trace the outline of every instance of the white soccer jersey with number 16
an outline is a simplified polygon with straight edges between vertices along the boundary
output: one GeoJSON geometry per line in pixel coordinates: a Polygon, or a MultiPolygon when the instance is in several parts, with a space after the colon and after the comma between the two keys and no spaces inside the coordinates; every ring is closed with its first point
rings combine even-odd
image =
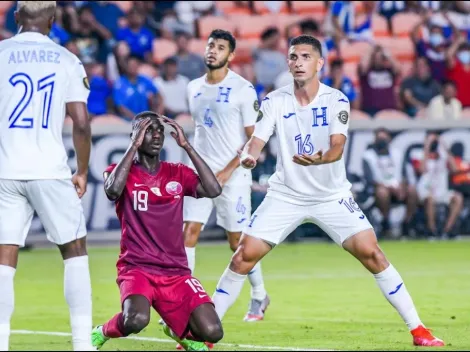
{"type": "MultiPolygon", "coordinates": [[[[256,92],[252,84],[242,77],[229,69],[227,76],[219,84],[207,84],[205,75],[190,82],[188,86],[188,96],[191,115],[196,125],[194,144],[195,149],[207,163],[213,172],[217,172],[223,169],[237,154],[237,150],[241,149],[246,142],[247,138],[244,128],[255,125],[259,112],[259,106],[256,92]]],[[[252,184],[251,171],[238,167],[226,185],[252,184]]]]}
{"type": "Polygon", "coordinates": [[[269,180],[270,189],[269,196],[276,197],[291,203],[304,204],[329,201],[349,196],[351,185],[346,176],[345,164],[343,158],[335,163],[313,166],[301,166],[292,161],[294,154],[307,154],[312,155],[321,149],[324,153],[330,148],[330,136],[334,134],[342,134],[347,136],[349,123],[350,105],[344,94],[334,88],[321,84],[317,95],[309,105],[301,107],[294,95],[294,85],[290,84],[267,95],[261,105],[262,119],[256,124],[254,136],[267,142],[272,134],[276,131],[278,153],[276,171],[269,180]]]}
{"type": "Polygon", "coordinates": [[[77,57],[44,35],[32,32],[23,32],[0,43],[0,112],[0,179],[26,180],[43,179],[71,179],[71,171],[67,163],[67,156],[62,139],[62,132],[67,102],[88,102],[89,88],[84,67],[77,57]]]}

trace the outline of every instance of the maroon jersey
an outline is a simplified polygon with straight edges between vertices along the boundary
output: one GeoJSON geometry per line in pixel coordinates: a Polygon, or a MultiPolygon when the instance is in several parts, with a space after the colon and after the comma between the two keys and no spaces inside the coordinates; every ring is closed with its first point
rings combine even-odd
{"type": "MultiPolygon", "coordinates": [[[[193,170],[185,165],[161,162],[158,170],[153,174],[149,173],[135,161],[129,173],[123,194],[116,201],[116,211],[122,228],[121,251],[117,264],[119,276],[129,270],[137,267],[153,275],[171,276],[180,275],[191,275],[184,247],[183,228],[183,204],[184,196],[198,197],[196,189],[200,179],[193,170]]],[[[115,168],[116,164],[112,164],[105,171],[110,172],[115,168]]]]}

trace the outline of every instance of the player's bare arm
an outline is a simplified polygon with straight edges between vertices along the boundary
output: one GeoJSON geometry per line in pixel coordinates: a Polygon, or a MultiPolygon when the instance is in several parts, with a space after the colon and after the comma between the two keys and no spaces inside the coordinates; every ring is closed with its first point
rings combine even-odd
{"type": "Polygon", "coordinates": [[[139,147],[142,145],[147,128],[151,125],[152,122],[150,118],[146,118],[139,121],[134,125],[130,144],[124,156],[111,173],[105,172],[104,177],[105,182],[104,186],[107,197],[111,200],[115,200],[120,197],[125,187],[128,175],[130,170],[136,153],[139,147]]]}
{"type": "Polygon", "coordinates": [[[249,169],[253,169],[256,165],[262,150],[265,146],[266,142],[259,138],[252,136],[244,148],[243,151],[239,151],[239,156],[242,167],[249,169]]]}
{"type": "MultiPolygon", "coordinates": [[[[218,172],[216,174],[217,179],[222,188],[230,178],[233,173],[240,165],[240,160],[238,152],[237,154],[229,163],[225,168],[218,172]]],[[[255,126],[248,126],[244,128],[248,140],[250,139],[254,131],[255,126]]],[[[240,148],[242,149],[245,147],[243,146],[240,148]]]]}
{"type": "Polygon", "coordinates": [[[71,102],[66,104],[67,114],[73,119],[73,141],[77,156],[77,170],[73,176],[72,181],[76,188],[78,195],[80,198],[85,194],[87,185],[88,168],[90,156],[91,144],[91,127],[86,104],[82,102],[71,102]]]}
{"type": "Polygon", "coordinates": [[[175,131],[169,132],[176,141],[178,145],[186,151],[193,164],[195,167],[200,179],[200,182],[197,187],[198,197],[215,198],[221,194],[222,188],[214,174],[206,163],[190,144],[181,126],[174,121],[162,115],[162,121],[171,126],[175,131]]]}
{"type": "Polygon", "coordinates": [[[297,154],[293,156],[293,162],[300,165],[305,166],[319,165],[332,163],[337,161],[341,159],[343,154],[344,148],[346,141],[346,136],[342,134],[334,134],[330,136],[330,148],[324,154],[321,150],[316,153],[312,155],[304,154],[301,155],[297,154]]]}

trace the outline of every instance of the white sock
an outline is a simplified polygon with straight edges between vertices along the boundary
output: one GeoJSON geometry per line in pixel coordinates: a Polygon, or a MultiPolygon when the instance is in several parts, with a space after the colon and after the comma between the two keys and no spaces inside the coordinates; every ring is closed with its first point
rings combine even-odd
{"type": "Polygon", "coordinates": [[[410,330],[416,329],[419,325],[423,325],[419,317],[411,297],[407,290],[403,280],[391,263],[389,267],[380,273],[374,275],[374,276],[379,287],[384,295],[390,303],[398,312],[410,330]]]}
{"type": "Polygon", "coordinates": [[[266,297],[267,293],[265,289],[263,277],[261,268],[261,264],[262,263],[258,262],[248,275],[248,278],[250,282],[251,286],[251,298],[260,301],[264,300],[266,297]]]}
{"type": "Polygon", "coordinates": [[[64,260],[64,293],[66,301],[69,306],[70,316],[70,321],[72,333],[72,342],[74,351],[78,351],[91,350],[91,339],[90,339],[92,328],[92,296],[90,275],[89,271],[88,256],[80,256],[64,260]]]}
{"type": "Polygon", "coordinates": [[[10,325],[11,318],[14,310],[14,278],[16,269],[10,266],[0,265],[0,351],[8,351],[9,347],[10,325]]]}
{"type": "Polygon", "coordinates": [[[223,274],[219,281],[215,292],[212,298],[215,308],[220,320],[222,320],[227,311],[233,304],[237,299],[241,291],[247,275],[242,275],[238,274],[227,268],[223,274]]]}
{"type": "Polygon", "coordinates": [[[185,249],[187,257],[188,262],[188,266],[191,271],[192,275],[194,273],[195,265],[196,248],[194,247],[185,247],[185,249]]]}

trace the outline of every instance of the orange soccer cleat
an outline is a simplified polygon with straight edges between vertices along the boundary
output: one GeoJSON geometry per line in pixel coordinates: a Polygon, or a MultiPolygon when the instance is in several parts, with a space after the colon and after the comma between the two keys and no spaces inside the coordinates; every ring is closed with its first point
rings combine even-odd
{"type": "Polygon", "coordinates": [[[421,325],[411,331],[411,333],[413,337],[413,343],[416,347],[417,346],[436,347],[445,346],[444,342],[440,339],[436,337],[435,337],[431,334],[430,330],[421,325]]]}

